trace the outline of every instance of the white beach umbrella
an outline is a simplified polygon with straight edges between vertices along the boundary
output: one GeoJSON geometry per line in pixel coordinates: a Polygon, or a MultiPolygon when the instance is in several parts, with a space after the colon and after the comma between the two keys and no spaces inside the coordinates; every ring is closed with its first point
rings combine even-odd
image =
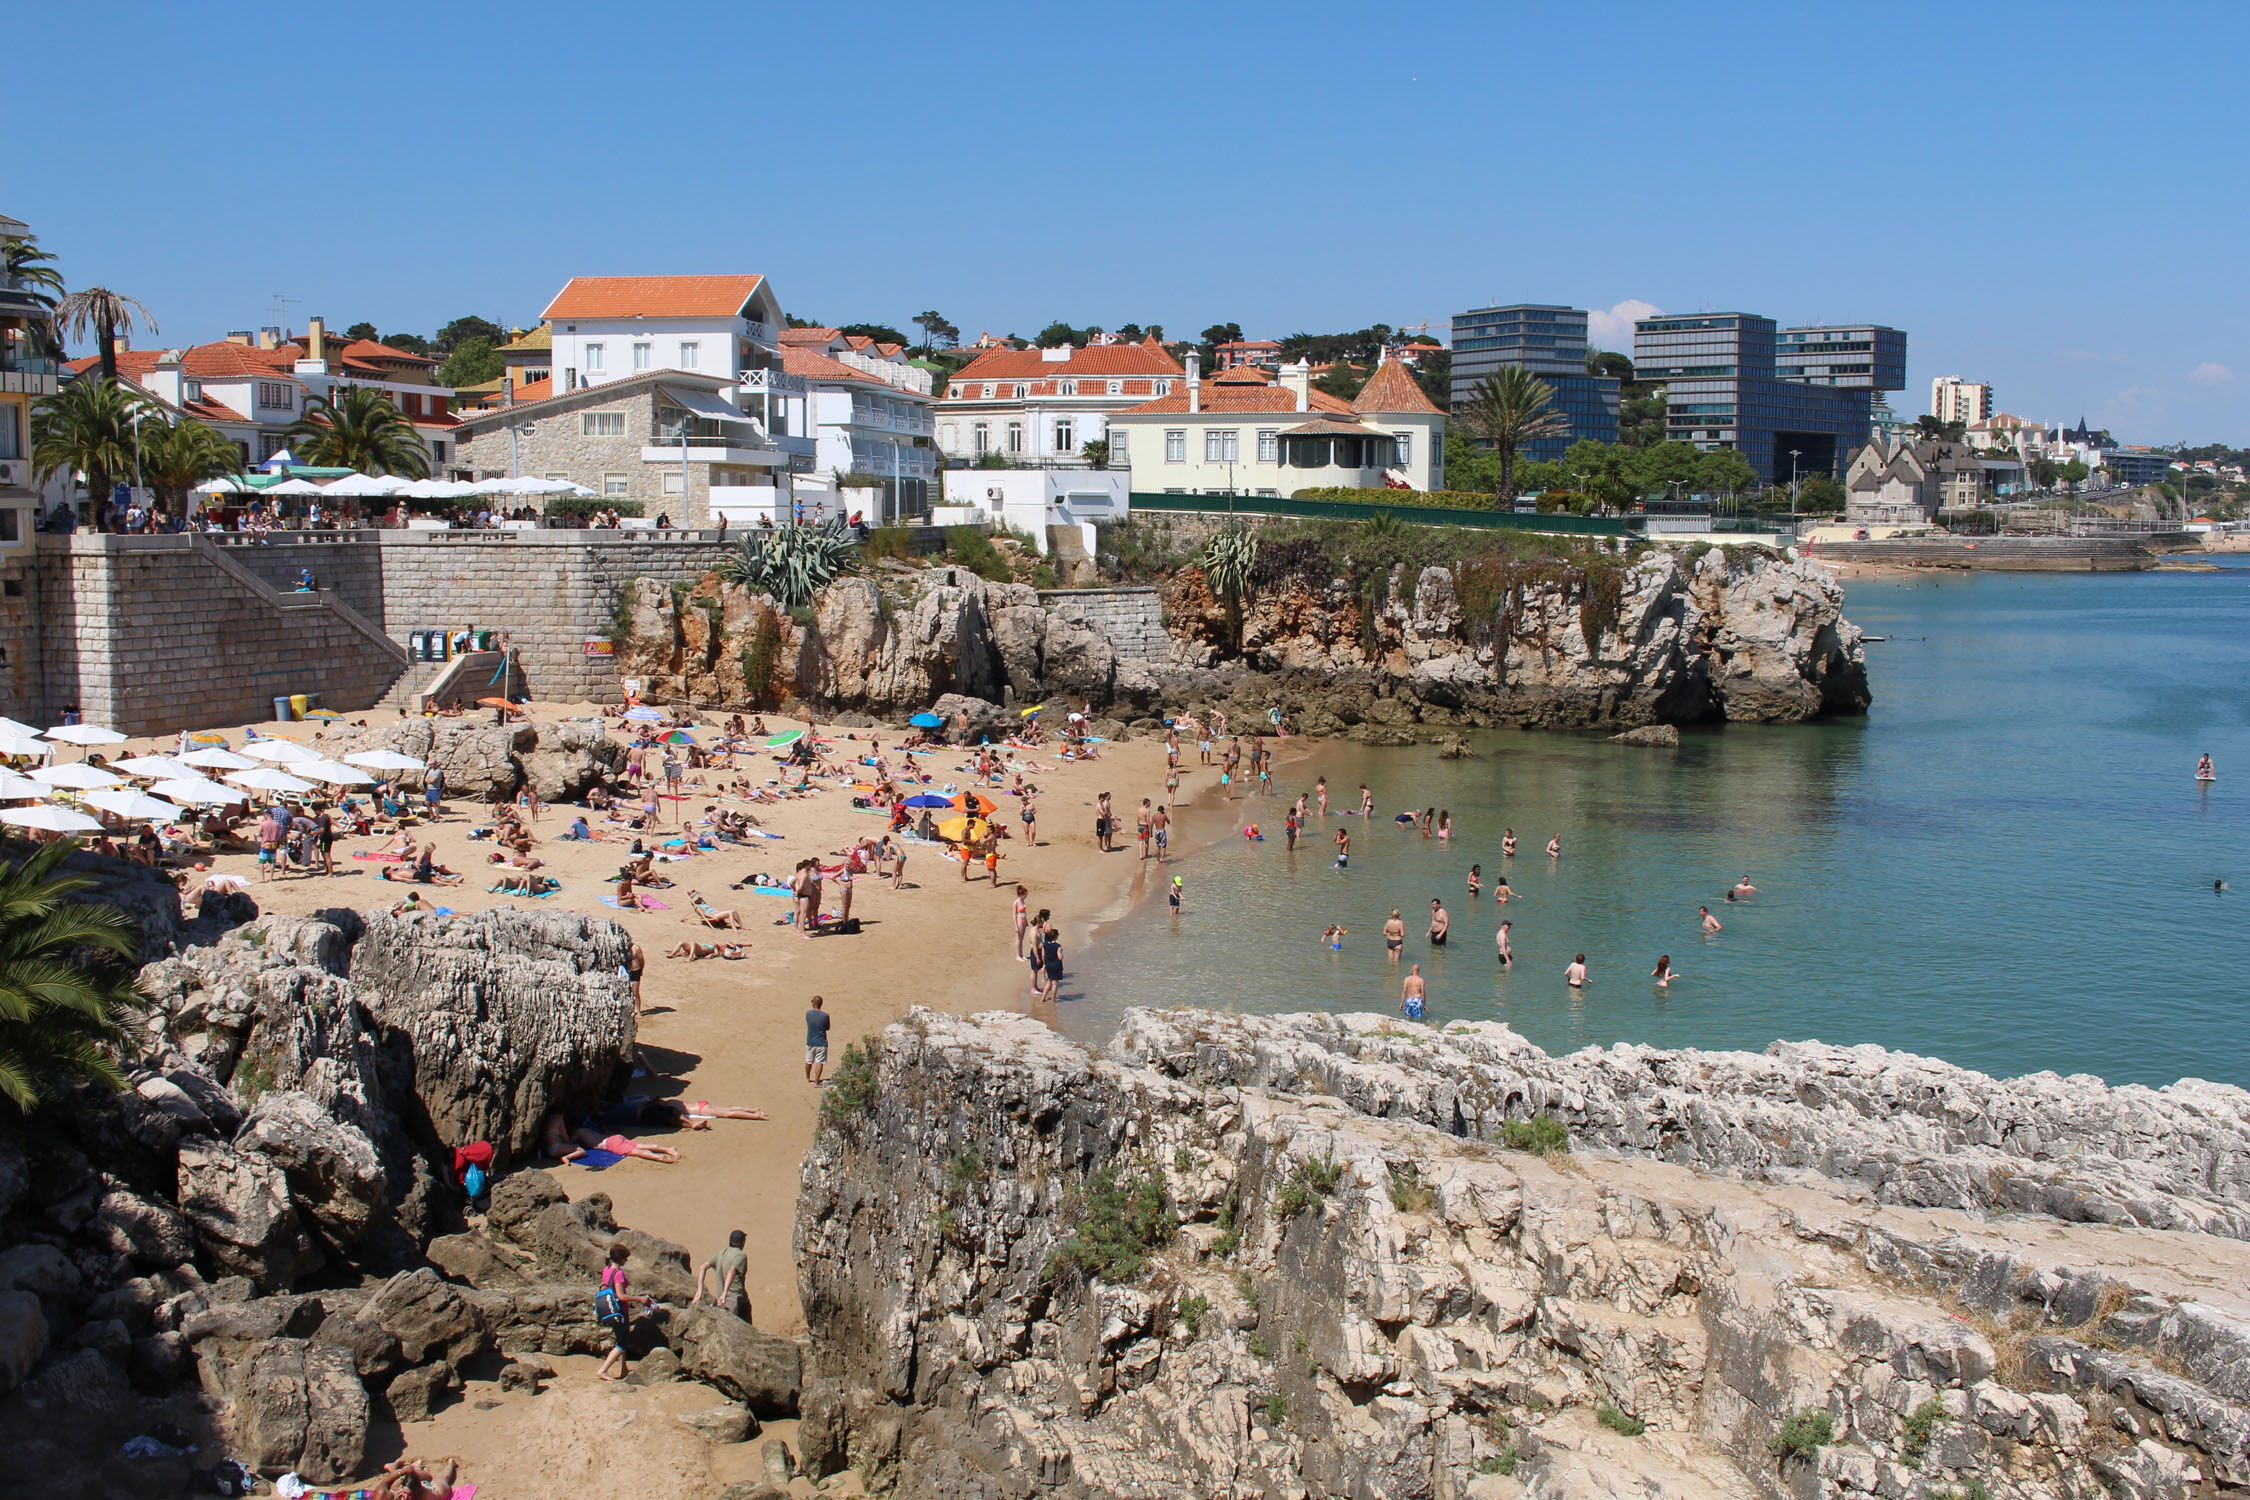
{"type": "Polygon", "coordinates": [[[284,739],[272,738],[247,742],[239,753],[254,760],[277,763],[291,763],[320,760],[319,753],[301,744],[284,739]]]}
{"type": "Polygon", "coordinates": [[[387,748],[348,754],[342,758],[345,764],[376,770],[425,770],[425,761],[387,748]]]}
{"type": "Polygon", "coordinates": [[[131,789],[89,791],[81,800],[87,805],[127,818],[170,821],[181,816],[182,809],[174,804],[131,789]]]}
{"type": "Polygon", "coordinates": [[[247,492],[253,488],[237,476],[222,476],[195,487],[193,492],[201,494],[221,494],[247,492]]]}
{"type": "Polygon", "coordinates": [[[210,805],[223,806],[247,800],[240,791],[209,780],[198,778],[185,778],[156,783],[150,790],[153,794],[183,805],[210,805]]]}
{"type": "Polygon", "coordinates": [[[102,825],[94,818],[62,808],[42,805],[37,807],[0,810],[0,822],[17,827],[62,833],[99,832],[102,825]]]}
{"type": "Polygon", "coordinates": [[[35,733],[6,728],[0,728],[0,754],[8,755],[41,756],[51,755],[55,747],[35,733]]]}
{"type": "Polygon", "coordinates": [[[45,738],[51,741],[85,746],[104,745],[124,742],[128,736],[108,728],[96,725],[80,724],[59,726],[45,731],[45,738]]]}
{"type": "Polygon", "coordinates": [[[109,770],[144,779],[168,779],[191,773],[184,763],[171,757],[159,756],[123,758],[109,763],[109,770]]]}
{"type": "Polygon", "coordinates": [[[410,482],[394,476],[369,476],[355,473],[323,486],[321,491],[325,496],[344,498],[373,498],[388,497],[410,482]]]}
{"type": "Polygon", "coordinates": [[[308,762],[292,762],[289,769],[295,774],[324,784],[350,786],[372,784],[377,778],[369,772],[357,767],[328,760],[316,760],[308,762]]]}
{"type": "Polygon", "coordinates": [[[291,477],[275,485],[266,487],[261,493],[266,496],[289,496],[294,497],[319,495],[323,493],[322,487],[304,479],[291,477]]]}
{"type": "Polygon", "coordinates": [[[0,731],[11,732],[29,735],[35,735],[39,733],[36,727],[0,715],[0,731]]]}
{"type": "Polygon", "coordinates": [[[0,772],[0,801],[44,800],[54,789],[42,783],[12,772],[0,772]]]}
{"type": "Polygon", "coordinates": [[[272,768],[232,773],[225,779],[238,785],[264,791],[288,794],[300,794],[313,790],[312,783],[272,768]]]}
{"type": "Polygon", "coordinates": [[[205,748],[177,757],[180,764],[191,768],[225,770],[240,770],[253,768],[258,762],[223,748],[205,748]]]}
{"type": "Polygon", "coordinates": [[[122,784],[122,778],[81,763],[70,763],[64,765],[45,767],[31,773],[29,779],[47,786],[77,790],[90,790],[116,787],[122,784]]]}

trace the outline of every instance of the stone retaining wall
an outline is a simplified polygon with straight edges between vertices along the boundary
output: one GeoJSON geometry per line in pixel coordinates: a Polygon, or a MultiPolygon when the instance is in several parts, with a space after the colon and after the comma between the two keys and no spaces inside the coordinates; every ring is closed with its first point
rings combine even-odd
{"type": "Polygon", "coordinates": [[[1039,601],[1055,615],[1103,633],[1110,639],[1120,662],[1165,663],[1171,659],[1172,641],[1164,627],[1161,601],[1156,588],[1148,586],[1041,591],[1039,601]]]}

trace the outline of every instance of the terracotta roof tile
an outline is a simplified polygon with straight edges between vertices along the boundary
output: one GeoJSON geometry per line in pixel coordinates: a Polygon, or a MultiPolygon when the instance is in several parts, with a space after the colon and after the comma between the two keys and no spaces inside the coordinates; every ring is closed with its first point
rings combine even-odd
{"type": "Polygon", "coordinates": [[[785,346],[792,345],[817,347],[824,346],[842,336],[837,329],[820,327],[816,328],[786,328],[778,334],[778,342],[785,346]]]}
{"type": "Polygon", "coordinates": [[[515,402],[520,405],[529,402],[545,400],[554,394],[552,376],[520,384],[515,391],[515,402]]]}
{"type": "MultiPolygon", "coordinates": [[[[1296,413],[1296,394],[1287,387],[1276,385],[1205,382],[1201,392],[1201,411],[1208,414],[1296,413]]],[[[1151,414],[1188,414],[1188,396],[1184,383],[1177,383],[1169,394],[1126,409],[1119,416],[1151,414]]],[[[1351,415],[1352,405],[1316,388],[1309,393],[1309,411],[1351,415]]]]}
{"type": "Polygon", "coordinates": [[[1072,349],[1069,361],[1048,362],[1042,350],[993,349],[980,354],[951,378],[956,383],[985,380],[1024,380],[1062,377],[1179,376],[1183,369],[1160,346],[1145,342],[1072,349]]]}
{"type": "Polygon", "coordinates": [[[1272,384],[1276,378],[1273,372],[1263,367],[1249,364],[1241,364],[1218,371],[1209,378],[1214,383],[1241,384],[1272,384]]]}
{"type": "Polygon", "coordinates": [[[1423,392],[1412,376],[1398,360],[1386,358],[1365,384],[1351,406],[1354,411],[1366,413],[1397,413],[1440,414],[1440,410],[1423,392]]]}
{"type": "Polygon", "coordinates": [[[783,370],[787,374],[820,381],[849,381],[887,390],[893,389],[877,376],[841,363],[816,350],[784,346],[782,350],[783,370]]]}
{"type": "Polygon", "coordinates": [[[667,317],[731,317],[737,315],[756,292],[764,278],[756,274],[729,275],[573,277],[542,313],[542,319],[572,318],[667,317]]]}

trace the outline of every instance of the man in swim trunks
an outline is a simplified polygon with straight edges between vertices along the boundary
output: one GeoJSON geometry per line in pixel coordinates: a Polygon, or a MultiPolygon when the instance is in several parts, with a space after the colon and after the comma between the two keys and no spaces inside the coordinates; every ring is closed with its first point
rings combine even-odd
{"type": "Polygon", "coordinates": [[[1504,970],[1512,968],[1513,960],[1510,932],[1512,922],[1503,920],[1496,932],[1496,945],[1498,962],[1504,970]]]}
{"type": "Polygon", "coordinates": [[[1575,956],[1571,964],[1566,967],[1565,974],[1566,984],[1573,988],[1583,988],[1588,981],[1588,973],[1584,953],[1575,956]]]}
{"type": "Polygon", "coordinates": [[[1754,886],[1746,874],[1728,894],[1736,900],[1757,894],[1758,888],[1754,886]]]}
{"type": "Polygon", "coordinates": [[[1348,862],[1350,850],[1350,839],[1347,831],[1341,828],[1335,831],[1334,840],[1337,852],[1334,867],[1340,870],[1348,868],[1348,862]]]}
{"type": "Polygon", "coordinates": [[[810,1007],[805,1014],[807,1033],[805,1069],[806,1080],[817,1086],[821,1084],[828,1057],[828,1035],[832,1018],[825,1010],[824,998],[817,994],[811,998],[810,1007]]]}
{"type": "Polygon", "coordinates": [[[1169,813],[1164,809],[1153,809],[1151,815],[1150,821],[1157,862],[1161,865],[1164,861],[1168,842],[1169,813]]]}
{"type": "Polygon", "coordinates": [[[1433,898],[1431,904],[1432,914],[1427,936],[1432,947],[1440,947],[1445,945],[1450,924],[1449,915],[1443,907],[1439,899],[1433,898]]]}
{"type": "Polygon", "coordinates": [[[1405,931],[1402,915],[1399,909],[1393,909],[1383,929],[1388,962],[1399,962],[1405,931]]]}
{"type": "Polygon", "coordinates": [[[1422,978],[1419,963],[1411,966],[1402,983],[1401,1013],[1409,1019],[1422,1020],[1426,1013],[1426,981],[1422,978]]]}

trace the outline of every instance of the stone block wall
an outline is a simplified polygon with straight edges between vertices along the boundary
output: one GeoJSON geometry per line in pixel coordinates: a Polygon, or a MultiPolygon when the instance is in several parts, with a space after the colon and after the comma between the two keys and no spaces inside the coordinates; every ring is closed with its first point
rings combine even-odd
{"type": "Polygon", "coordinates": [[[133,537],[82,535],[42,539],[38,558],[44,704],[49,720],[74,703],[89,721],[137,735],[271,718],[273,697],[318,692],[325,706],[352,712],[377,703],[402,670],[398,658],[317,598],[275,600],[226,571],[192,536],[133,537]]]}
{"type": "Polygon", "coordinates": [[[623,698],[615,659],[586,653],[586,642],[606,633],[623,587],[642,577],[669,582],[699,580],[730,548],[729,543],[698,534],[552,530],[477,532],[381,532],[382,626],[403,644],[414,630],[475,628],[498,630],[518,652],[528,691],[537,699],[615,703],[623,698]]]}
{"type": "Polygon", "coordinates": [[[41,575],[34,543],[0,548],[0,714],[41,729],[60,722],[58,712],[50,711],[46,701],[41,575]]]}
{"type": "Polygon", "coordinates": [[[1056,616],[1079,623],[1108,636],[1119,660],[1158,664],[1169,661],[1172,643],[1164,628],[1159,591],[1146,585],[1109,588],[1041,591],[1040,602],[1056,616]]]}
{"type": "Polygon", "coordinates": [[[667,475],[675,479],[682,473],[678,462],[648,463],[641,454],[645,446],[661,446],[654,389],[643,385],[606,395],[607,387],[599,386],[531,406],[506,421],[494,414],[476,414],[458,431],[453,467],[470,469],[480,476],[557,474],[606,493],[605,476],[623,476],[626,493],[616,497],[640,503],[642,516],[653,521],[663,515],[681,526],[708,525],[711,464],[689,460],[685,494],[666,491],[667,475]],[[624,433],[611,436],[585,434],[582,416],[595,412],[623,414],[624,433]]]}
{"type": "Polygon", "coordinates": [[[295,590],[300,570],[312,571],[317,589],[333,592],[349,606],[372,619],[381,620],[383,609],[381,556],[374,529],[338,532],[273,532],[254,534],[212,534],[205,539],[237,564],[281,593],[295,590]]]}

